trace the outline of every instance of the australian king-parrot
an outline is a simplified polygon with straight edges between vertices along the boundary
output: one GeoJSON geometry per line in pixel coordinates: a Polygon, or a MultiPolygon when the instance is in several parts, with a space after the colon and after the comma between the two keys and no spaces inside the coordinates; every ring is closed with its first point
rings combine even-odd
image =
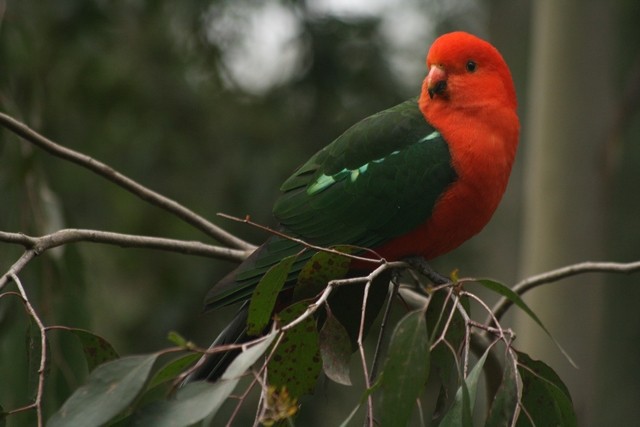
{"type": "MultiPolygon", "coordinates": [[[[519,133],[515,87],[508,67],[498,50],[489,43],[465,32],[453,32],[441,36],[434,41],[427,55],[427,73],[419,96],[366,118],[354,125],[308,160],[282,184],[280,196],[272,211],[283,233],[322,247],[340,245],[368,248],[390,261],[419,256],[429,260],[451,251],[479,232],[489,221],[504,193],[517,149],[519,133]]],[[[208,294],[205,305],[206,310],[248,300],[264,273],[285,257],[301,252],[300,243],[274,235],[233,271],[216,284],[208,294]]],[[[235,318],[212,345],[246,341],[245,333],[247,306],[245,302],[235,318]]],[[[218,354],[207,358],[189,380],[217,379],[230,361],[218,354]]],[[[296,259],[283,292],[294,286],[297,274],[314,252],[307,250],[296,259]]],[[[354,312],[360,313],[361,307],[353,307],[354,312]]]]}

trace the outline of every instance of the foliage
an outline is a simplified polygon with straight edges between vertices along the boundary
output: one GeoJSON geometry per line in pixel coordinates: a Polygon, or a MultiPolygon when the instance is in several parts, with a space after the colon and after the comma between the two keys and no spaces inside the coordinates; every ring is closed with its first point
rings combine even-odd
{"type": "MultiPolygon", "coordinates": [[[[429,377],[442,378],[437,394],[439,413],[433,415],[442,426],[470,426],[474,417],[487,417],[487,425],[577,425],[571,399],[565,386],[551,368],[514,349],[511,336],[490,315],[491,325],[471,320],[469,300],[476,300],[486,309],[486,304],[464,288],[476,281],[497,292],[540,322],[518,295],[496,281],[464,279],[433,287],[418,281],[407,291],[423,295],[419,309],[401,315],[386,352],[386,360],[380,373],[370,372],[364,347],[365,327],[374,317],[365,317],[367,300],[364,296],[356,343],[350,343],[345,328],[332,314],[327,302],[335,288],[365,285],[365,297],[377,277],[387,270],[409,268],[403,263],[383,263],[366,277],[344,277],[348,272],[345,268],[336,276],[338,260],[352,255],[337,255],[334,251],[314,256],[302,270],[299,285],[307,289],[313,275],[330,280],[317,294],[283,309],[275,315],[271,333],[259,335],[269,322],[264,322],[249,343],[199,350],[179,335],[172,334],[171,340],[179,346],[151,354],[119,357],[105,339],[85,330],[63,328],[78,337],[90,369],[99,364],[47,422],[50,426],[84,426],[110,423],[144,425],[186,426],[214,418],[249,370],[253,379],[246,385],[228,422],[233,420],[253,389],[260,390],[262,396],[255,416],[266,426],[296,417],[300,398],[313,393],[322,367],[329,378],[348,385],[350,380],[347,366],[351,347],[357,347],[362,358],[362,372],[366,385],[361,403],[367,402],[367,419],[379,419],[384,426],[407,426],[417,408],[424,424],[425,411],[419,402],[426,389],[429,377]],[[198,353],[228,351],[239,346],[242,350],[216,382],[190,382],[175,389],[189,373],[198,353]],[[503,373],[485,369],[486,375],[502,377],[500,388],[488,391],[486,398],[492,405],[482,416],[474,410],[479,380],[488,357],[496,357],[494,348],[501,344],[505,355],[503,373]],[[479,332],[489,341],[475,362],[471,356],[471,338],[479,332]],[[160,369],[156,367],[159,358],[177,351],[193,352],[173,360],[160,369]],[[447,378],[453,378],[457,392],[453,394],[447,392],[447,378]],[[380,405],[374,404],[374,398],[381,398],[380,405]]],[[[264,275],[259,289],[281,290],[295,257],[284,259],[264,275]]],[[[275,301],[273,291],[253,293],[249,317],[264,317],[260,310],[273,311],[275,301]]],[[[30,358],[41,362],[48,357],[48,352],[30,352],[30,358]]],[[[392,301],[398,297],[394,285],[388,297],[392,301]]],[[[49,374],[41,370],[38,376],[45,380],[49,374]]],[[[36,403],[45,397],[37,390],[36,403]]],[[[345,424],[353,418],[353,412],[344,419],[345,424]]],[[[38,333],[47,334],[46,330],[36,326],[38,333]]],[[[37,321],[36,312],[28,312],[37,321]]],[[[40,406],[34,408],[40,417],[40,406]]]]}

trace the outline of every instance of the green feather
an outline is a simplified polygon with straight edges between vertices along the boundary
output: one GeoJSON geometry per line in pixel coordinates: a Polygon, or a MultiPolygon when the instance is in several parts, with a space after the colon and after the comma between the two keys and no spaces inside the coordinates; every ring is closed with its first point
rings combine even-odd
{"type": "MultiPolygon", "coordinates": [[[[438,198],[456,178],[447,144],[439,132],[426,122],[417,105],[417,100],[413,99],[369,117],[354,125],[329,145],[314,155],[288,179],[281,186],[282,194],[274,206],[274,215],[281,225],[284,233],[320,246],[349,245],[374,248],[394,238],[409,232],[428,220],[438,198]]],[[[207,299],[207,309],[249,298],[260,278],[270,267],[285,257],[300,252],[303,248],[294,242],[276,237],[270,239],[231,275],[224,279],[211,290],[207,299]]],[[[292,287],[298,272],[314,251],[308,250],[295,261],[286,287],[292,287]]]]}

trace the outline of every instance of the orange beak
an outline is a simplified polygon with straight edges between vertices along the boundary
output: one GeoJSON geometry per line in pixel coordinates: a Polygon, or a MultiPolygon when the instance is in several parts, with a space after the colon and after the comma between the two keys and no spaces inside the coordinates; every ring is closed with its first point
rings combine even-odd
{"type": "Polygon", "coordinates": [[[443,94],[446,90],[447,86],[447,76],[445,71],[443,67],[439,65],[431,65],[427,77],[427,86],[429,95],[432,100],[434,96],[443,94]]]}

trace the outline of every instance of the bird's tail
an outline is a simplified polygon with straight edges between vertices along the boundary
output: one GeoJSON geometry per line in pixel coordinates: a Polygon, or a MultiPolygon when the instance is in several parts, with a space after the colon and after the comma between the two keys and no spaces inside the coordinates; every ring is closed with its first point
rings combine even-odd
{"type": "MultiPolygon", "coordinates": [[[[183,381],[182,385],[195,381],[216,381],[225,371],[230,364],[240,352],[240,350],[232,350],[228,351],[204,355],[197,364],[197,368],[183,381]]],[[[241,344],[247,341],[248,337],[246,332],[247,326],[247,319],[249,302],[247,300],[240,308],[233,319],[231,321],[216,338],[209,348],[231,344],[241,344]]]]}
{"type": "MultiPolygon", "coordinates": [[[[354,351],[360,329],[362,300],[363,301],[364,284],[339,287],[334,291],[328,302],[333,315],[345,328],[351,339],[354,351]]],[[[230,364],[240,352],[240,349],[210,354],[203,356],[198,363],[196,369],[183,381],[182,385],[195,381],[215,381],[220,378],[230,364]]],[[[231,321],[211,344],[210,348],[230,344],[242,344],[254,337],[247,336],[247,322],[249,301],[245,301],[231,321]]],[[[368,295],[367,310],[364,332],[366,334],[382,307],[388,292],[392,272],[388,269],[374,279],[368,295]]],[[[346,277],[357,277],[362,276],[364,272],[352,271],[346,277]]],[[[281,303],[290,302],[286,295],[281,294],[282,299],[281,303]]],[[[319,322],[323,322],[323,315],[319,316],[319,322]]]]}

